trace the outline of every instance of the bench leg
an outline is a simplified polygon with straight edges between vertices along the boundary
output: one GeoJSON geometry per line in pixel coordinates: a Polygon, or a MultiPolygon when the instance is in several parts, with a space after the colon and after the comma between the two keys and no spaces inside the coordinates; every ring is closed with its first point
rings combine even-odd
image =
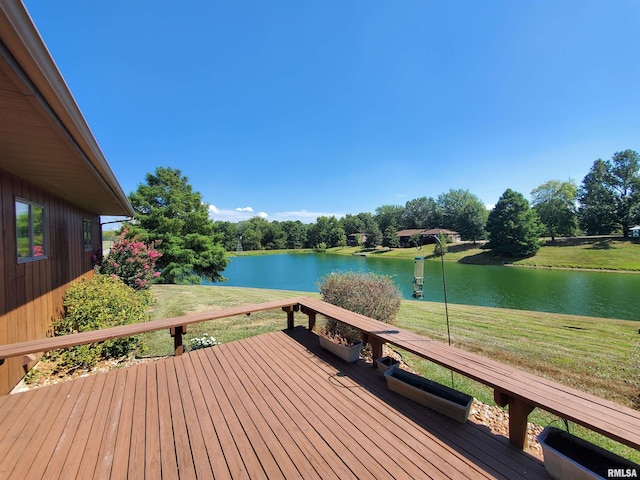
{"type": "Polygon", "coordinates": [[[301,308],[302,313],[308,315],[308,325],[309,331],[315,331],[316,329],[316,315],[317,311],[311,310],[303,306],[301,308]]]}
{"type": "Polygon", "coordinates": [[[528,448],[527,433],[528,416],[534,408],[533,406],[519,399],[511,399],[509,403],[509,440],[512,445],[519,449],[524,449],[528,448]]]}
{"type": "Polygon", "coordinates": [[[371,345],[372,349],[372,367],[377,368],[376,360],[382,357],[382,353],[383,347],[384,342],[377,338],[370,335],[369,341],[371,345]]]}
{"type": "Polygon", "coordinates": [[[524,449],[528,447],[527,434],[528,416],[535,407],[519,399],[510,397],[505,393],[498,390],[494,390],[494,399],[499,406],[504,407],[508,405],[509,411],[509,440],[512,445],[519,449],[524,449]]]}
{"type": "Polygon", "coordinates": [[[289,329],[290,330],[294,328],[294,312],[298,310],[297,306],[289,306],[285,307],[281,307],[283,308],[281,309],[287,313],[287,329],[289,329]]]}
{"type": "Polygon", "coordinates": [[[184,348],[182,339],[182,335],[186,332],[187,328],[186,325],[183,326],[170,327],[170,333],[174,340],[174,356],[182,355],[184,352],[184,348]]]}

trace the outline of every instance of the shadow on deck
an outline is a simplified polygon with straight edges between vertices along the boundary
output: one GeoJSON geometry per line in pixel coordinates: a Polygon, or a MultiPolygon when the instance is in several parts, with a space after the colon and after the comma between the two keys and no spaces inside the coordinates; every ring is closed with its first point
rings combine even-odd
{"type": "Polygon", "coordinates": [[[0,478],[276,478],[549,478],[540,460],[510,446],[505,438],[492,435],[487,428],[471,423],[458,423],[387,390],[384,378],[366,363],[347,364],[319,348],[315,334],[299,326],[293,330],[276,332],[22,393],[0,398],[0,478]]]}

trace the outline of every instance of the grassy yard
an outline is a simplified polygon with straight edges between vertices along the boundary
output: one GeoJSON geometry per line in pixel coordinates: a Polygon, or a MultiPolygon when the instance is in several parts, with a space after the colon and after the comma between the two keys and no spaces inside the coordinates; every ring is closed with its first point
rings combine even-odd
{"type": "MultiPolygon", "coordinates": [[[[640,408],[640,339],[637,322],[524,311],[460,305],[449,305],[449,312],[452,343],[457,346],[611,400],[636,409],[640,408]]],[[[152,289],[156,299],[153,315],[156,319],[296,296],[302,292],[265,290],[228,287],[155,285],[152,289]]],[[[220,342],[226,342],[284,328],[286,324],[286,315],[280,311],[271,311],[189,326],[187,339],[207,333],[213,336],[220,342]]],[[[396,325],[446,342],[446,326],[443,303],[404,300],[396,325]]],[[[412,367],[424,375],[449,386],[453,377],[449,371],[404,352],[399,352],[412,367]]],[[[464,391],[489,404],[493,404],[493,393],[489,388],[456,374],[453,378],[455,388],[464,391]]],[[[148,346],[147,355],[168,355],[172,353],[172,339],[166,331],[146,335],[144,339],[148,346]]],[[[640,462],[640,453],[576,427],[574,432],[636,461],[640,462]]],[[[561,427],[560,419],[536,409],[529,418],[542,426],[553,423],[561,427]]],[[[304,322],[305,316],[299,313],[297,322],[304,322]]],[[[315,292],[303,294],[318,297],[315,292]]]]}
{"type": "MultiPolygon", "coordinates": [[[[628,271],[640,272],[640,243],[611,237],[602,237],[598,238],[584,237],[585,238],[558,239],[554,242],[547,242],[534,257],[522,259],[512,259],[493,256],[490,251],[482,248],[483,244],[464,243],[448,245],[449,252],[445,256],[445,261],[473,264],[483,264],[498,265],[507,264],[516,266],[554,268],[573,268],[628,271]]],[[[440,260],[434,254],[434,245],[426,245],[419,249],[414,248],[396,249],[368,249],[360,247],[337,247],[326,250],[328,254],[347,255],[363,255],[381,257],[413,259],[417,256],[423,256],[429,260],[440,260]]]]}

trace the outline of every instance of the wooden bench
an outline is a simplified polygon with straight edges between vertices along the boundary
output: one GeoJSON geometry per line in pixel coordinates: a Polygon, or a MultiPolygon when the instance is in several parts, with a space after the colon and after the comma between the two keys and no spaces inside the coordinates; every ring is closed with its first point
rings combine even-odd
{"type": "Polygon", "coordinates": [[[496,404],[509,409],[509,440],[515,447],[526,448],[528,414],[537,407],[590,429],[633,448],[640,449],[640,412],[555,382],[443,343],[343,309],[315,299],[303,298],[300,302],[302,312],[309,316],[309,328],[314,330],[317,313],[349,325],[361,331],[363,340],[371,344],[374,358],[382,357],[382,344],[389,343],[493,388],[496,404]]]}

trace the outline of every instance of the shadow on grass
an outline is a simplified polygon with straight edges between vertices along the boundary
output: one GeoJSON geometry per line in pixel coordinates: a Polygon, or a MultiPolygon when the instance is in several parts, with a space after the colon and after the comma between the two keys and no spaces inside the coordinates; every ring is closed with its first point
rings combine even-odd
{"type": "Polygon", "coordinates": [[[549,239],[545,242],[545,246],[562,247],[570,247],[590,245],[595,249],[602,249],[601,245],[611,245],[611,247],[603,247],[606,248],[615,248],[614,244],[628,240],[619,235],[603,235],[599,236],[571,237],[559,237],[554,239],[553,241],[549,239]]]}
{"type": "Polygon", "coordinates": [[[496,256],[490,252],[482,252],[477,254],[464,257],[459,260],[458,263],[466,264],[489,265],[506,265],[511,264],[520,259],[521,258],[516,258],[504,257],[496,256]]]}
{"type": "Polygon", "coordinates": [[[594,250],[609,250],[617,248],[612,240],[613,239],[603,239],[593,244],[589,249],[594,250]]]}

